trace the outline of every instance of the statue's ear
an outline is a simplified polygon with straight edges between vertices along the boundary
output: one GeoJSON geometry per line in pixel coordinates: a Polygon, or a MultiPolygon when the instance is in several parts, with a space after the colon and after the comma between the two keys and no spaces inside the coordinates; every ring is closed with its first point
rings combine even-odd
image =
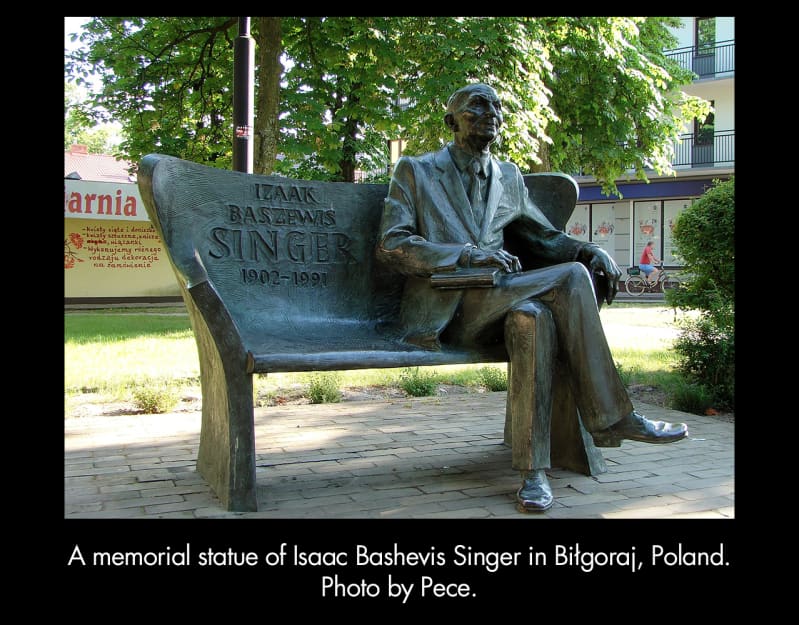
{"type": "Polygon", "coordinates": [[[454,132],[457,132],[457,126],[454,119],[454,115],[451,113],[447,113],[444,118],[444,122],[449,129],[454,132]]]}

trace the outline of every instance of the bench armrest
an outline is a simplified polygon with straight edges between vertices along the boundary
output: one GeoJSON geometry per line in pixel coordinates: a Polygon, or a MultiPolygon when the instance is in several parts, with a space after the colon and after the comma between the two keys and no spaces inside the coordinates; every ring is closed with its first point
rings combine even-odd
{"type": "Polygon", "coordinates": [[[177,186],[174,181],[190,174],[182,165],[185,161],[169,156],[157,154],[149,154],[141,160],[137,176],[139,189],[148,215],[170,253],[170,260],[188,288],[208,281],[208,275],[195,247],[193,237],[187,235],[191,230],[192,213],[184,209],[187,202],[177,202],[175,197],[177,186]],[[177,206],[184,210],[172,210],[177,206]]]}

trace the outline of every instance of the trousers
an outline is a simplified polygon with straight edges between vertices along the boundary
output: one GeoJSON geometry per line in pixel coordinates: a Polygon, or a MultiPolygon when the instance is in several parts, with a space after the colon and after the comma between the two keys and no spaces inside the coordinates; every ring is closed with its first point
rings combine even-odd
{"type": "Polygon", "coordinates": [[[609,427],[631,412],[633,407],[616,367],[602,327],[591,277],[585,266],[575,261],[530,271],[502,275],[494,289],[467,289],[453,319],[445,331],[446,340],[468,345],[504,341],[509,358],[508,410],[514,419],[523,419],[530,424],[530,445],[526,452],[513,453],[513,468],[520,471],[551,468],[552,385],[568,383],[585,430],[592,432],[609,427]],[[554,371],[563,372],[567,380],[553,380],[554,371]]]}

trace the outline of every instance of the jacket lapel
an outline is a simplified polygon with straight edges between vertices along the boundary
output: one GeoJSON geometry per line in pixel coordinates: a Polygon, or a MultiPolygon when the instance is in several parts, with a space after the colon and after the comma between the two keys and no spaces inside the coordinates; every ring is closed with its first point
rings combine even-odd
{"type": "Polygon", "coordinates": [[[488,175],[490,182],[484,217],[480,234],[480,241],[484,240],[490,228],[502,195],[504,188],[502,182],[502,175],[500,167],[495,164],[495,159],[492,157],[489,162],[489,170],[488,175]]]}
{"type": "Polygon", "coordinates": [[[444,148],[436,154],[435,162],[440,175],[438,181],[446,194],[453,209],[454,214],[461,219],[476,245],[479,240],[479,230],[471,209],[471,205],[461,181],[460,176],[447,148],[444,148]]]}

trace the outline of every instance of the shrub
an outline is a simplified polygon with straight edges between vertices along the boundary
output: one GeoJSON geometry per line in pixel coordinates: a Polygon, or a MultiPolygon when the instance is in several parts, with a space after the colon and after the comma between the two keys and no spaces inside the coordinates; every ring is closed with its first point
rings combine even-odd
{"type": "Polygon", "coordinates": [[[675,222],[672,234],[675,252],[684,264],[686,274],[681,283],[681,288],[669,291],[666,296],[669,304],[676,307],[703,310],[714,310],[719,304],[734,303],[735,293],[735,202],[734,179],[724,182],[714,180],[714,186],[681,213],[675,222]]]}
{"type": "Polygon", "coordinates": [[[132,391],[133,401],[137,408],[148,414],[157,414],[169,412],[173,410],[180,400],[180,391],[179,387],[168,381],[156,381],[155,380],[145,382],[135,387],[132,391]]]}
{"type": "Polygon", "coordinates": [[[679,385],[671,392],[670,401],[671,407],[679,411],[697,414],[706,414],[707,410],[712,407],[714,403],[713,394],[704,386],[700,384],[684,383],[679,385]]]}
{"type": "Polygon", "coordinates": [[[508,387],[508,381],[506,372],[496,367],[487,366],[479,369],[477,372],[478,377],[482,385],[492,392],[503,391],[507,391],[508,387]]]}
{"type": "Polygon", "coordinates": [[[675,341],[674,348],[678,358],[678,367],[688,382],[710,390],[714,399],[722,407],[734,409],[734,363],[735,263],[734,227],[735,215],[734,178],[726,182],[714,181],[714,186],[698,199],[678,217],[673,232],[673,240],[677,254],[683,259],[688,274],[681,287],[666,294],[667,301],[676,308],[701,310],[699,318],[681,322],[681,335],[675,341]]]}
{"type": "Polygon", "coordinates": [[[706,312],[696,319],[683,321],[681,325],[681,332],[674,344],[674,349],[678,356],[678,369],[689,381],[712,390],[712,398],[720,407],[734,409],[735,381],[735,352],[734,329],[732,311],[716,311],[706,312]]]}
{"type": "Polygon", "coordinates": [[[403,369],[400,376],[400,387],[408,394],[415,397],[431,396],[435,394],[437,389],[438,384],[436,376],[431,372],[421,372],[418,367],[403,369]]]}
{"type": "Polygon", "coordinates": [[[333,403],[337,403],[341,401],[341,392],[339,388],[340,382],[340,378],[337,374],[329,372],[323,372],[310,375],[309,397],[312,404],[333,403]]]}

